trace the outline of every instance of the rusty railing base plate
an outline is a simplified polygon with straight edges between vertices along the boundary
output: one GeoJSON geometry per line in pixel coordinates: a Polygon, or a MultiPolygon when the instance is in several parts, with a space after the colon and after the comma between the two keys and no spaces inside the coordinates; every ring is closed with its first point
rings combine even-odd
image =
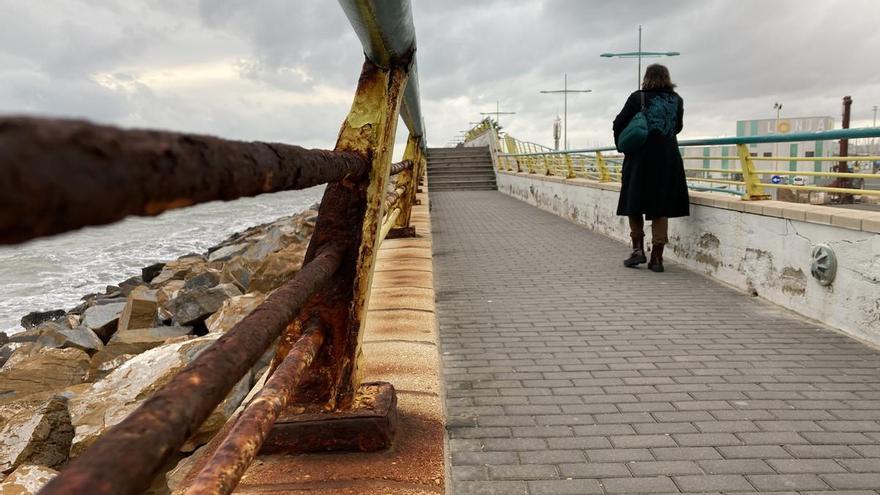
{"type": "Polygon", "coordinates": [[[393,439],[396,420],[396,393],[393,386],[386,382],[371,382],[361,384],[357,391],[353,408],[349,410],[324,413],[297,414],[295,410],[284,412],[275,424],[261,448],[260,454],[274,454],[285,453],[290,454],[338,451],[351,451],[372,452],[386,449],[390,446],[393,439]]]}
{"type": "Polygon", "coordinates": [[[408,226],[410,227],[397,228],[391,229],[386,236],[386,239],[405,238],[409,238],[416,237],[416,231],[414,226],[408,226]]]}

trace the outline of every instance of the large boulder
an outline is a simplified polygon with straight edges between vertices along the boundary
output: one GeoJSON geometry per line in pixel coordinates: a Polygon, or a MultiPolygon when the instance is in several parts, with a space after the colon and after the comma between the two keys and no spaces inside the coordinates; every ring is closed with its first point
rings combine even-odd
{"type": "Polygon", "coordinates": [[[4,369],[10,369],[43,347],[33,342],[10,342],[0,354],[0,356],[6,356],[0,371],[4,369]]]}
{"type": "Polygon", "coordinates": [[[117,328],[119,318],[127,303],[125,302],[114,303],[92,306],[85,310],[82,321],[83,326],[90,329],[95,332],[104,343],[108,342],[117,328]]]}
{"type": "Polygon", "coordinates": [[[52,469],[38,465],[26,464],[19,467],[8,476],[0,485],[0,495],[35,495],[52,479],[59,473],[52,469]]]}
{"type": "Polygon", "coordinates": [[[192,331],[192,327],[170,326],[157,327],[138,329],[133,329],[117,332],[106,347],[128,345],[132,351],[139,347],[138,353],[143,352],[166,342],[167,340],[190,334],[192,331]]]}
{"type": "Polygon", "coordinates": [[[181,451],[186,452],[191,452],[200,446],[209,442],[210,440],[234,414],[241,403],[248,394],[253,383],[253,375],[249,370],[233,388],[227,396],[215,409],[200,427],[198,431],[189,438],[185,444],[181,447],[181,451]]]}
{"type": "Polygon", "coordinates": [[[211,315],[206,321],[206,325],[209,332],[218,332],[225,333],[260,305],[267,297],[261,293],[249,293],[242,295],[236,296],[226,300],[218,311],[211,315]]]}
{"type": "Polygon", "coordinates": [[[122,295],[126,297],[135,289],[144,285],[145,283],[141,276],[137,275],[125,280],[118,285],[118,290],[122,295]]]}
{"type": "Polygon", "coordinates": [[[166,263],[155,263],[143,268],[142,267],[141,276],[143,282],[148,284],[152,282],[155,277],[159,275],[164,268],[166,263]]]}
{"type": "Polygon", "coordinates": [[[215,287],[207,288],[196,288],[188,291],[183,289],[168,305],[168,309],[171,313],[175,322],[181,325],[192,325],[201,323],[210,315],[220,309],[226,299],[242,294],[240,290],[232,284],[222,284],[215,287]]]}
{"type": "Polygon", "coordinates": [[[208,269],[200,273],[195,274],[185,280],[184,290],[188,291],[199,288],[205,288],[205,289],[217,286],[220,282],[221,272],[217,270],[208,269]]]}
{"type": "Polygon", "coordinates": [[[185,280],[170,280],[164,284],[157,290],[158,316],[160,320],[171,320],[173,316],[168,308],[171,301],[176,298],[185,285],[185,280]]]}
{"type": "Polygon", "coordinates": [[[215,341],[218,335],[213,335],[156,347],[127,361],[103,379],[93,384],[89,390],[71,400],[69,409],[75,432],[70,456],[75,457],[91,444],[105,431],[125,418],[147,398],[164,385],[178,372],[215,341]]]}
{"type": "Polygon", "coordinates": [[[11,401],[34,393],[61,389],[84,381],[89,368],[89,356],[81,350],[73,348],[60,349],[48,348],[43,348],[30,355],[16,361],[14,366],[5,366],[0,372],[0,402],[11,401]]]}
{"type": "Polygon", "coordinates": [[[22,343],[10,342],[3,344],[0,348],[0,368],[2,368],[16,350],[26,344],[22,343]]]}
{"type": "Polygon", "coordinates": [[[254,271],[257,267],[255,263],[246,261],[243,257],[239,256],[230,260],[223,265],[221,272],[220,283],[232,283],[243,292],[247,291],[254,271]]]}
{"type": "Polygon", "coordinates": [[[34,328],[45,322],[59,319],[65,316],[65,311],[61,309],[40,312],[38,311],[29,313],[20,319],[20,323],[23,328],[26,329],[34,328]]]}
{"type": "Polygon", "coordinates": [[[10,418],[0,430],[0,473],[9,473],[22,464],[30,463],[58,469],[66,463],[74,433],[67,407],[68,399],[63,396],[54,396],[35,410],[25,410],[10,418]]]}
{"type": "Polygon", "coordinates": [[[147,286],[139,286],[131,291],[128,296],[126,304],[120,316],[116,332],[125,331],[131,329],[150,328],[155,326],[157,322],[158,306],[158,291],[149,289],[147,286]]]}
{"type": "Polygon", "coordinates": [[[203,258],[196,256],[191,257],[184,257],[174,261],[166,263],[161,272],[151,280],[150,284],[154,287],[160,286],[171,280],[184,280],[188,274],[194,271],[202,271],[206,265],[206,261],[203,258]]]}
{"type": "Polygon", "coordinates": [[[84,327],[73,329],[50,327],[42,331],[40,337],[36,340],[36,344],[42,347],[49,348],[74,348],[82,350],[89,354],[93,354],[101,350],[104,346],[100,338],[92,331],[84,327]]]}
{"type": "Polygon", "coordinates": [[[268,255],[263,262],[255,272],[249,284],[248,291],[255,291],[267,294],[292,278],[295,273],[300,269],[307,247],[305,243],[294,243],[277,252],[268,255]]]}
{"type": "Polygon", "coordinates": [[[135,329],[116,333],[104,349],[95,354],[91,360],[87,381],[96,381],[104,377],[130,359],[148,350],[170,342],[175,339],[188,338],[192,330],[191,327],[164,326],[145,329],[135,329]]]}
{"type": "Polygon", "coordinates": [[[249,243],[245,242],[224,246],[210,253],[208,260],[211,262],[220,262],[228,260],[244,252],[250,247],[249,243]]]}
{"type": "Polygon", "coordinates": [[[250,261],[257,261],[265,259],[268,255],[279,250],[285,246],[284,233],[280,227],[275,226],[270,228],[261,238],[241,254],[243,258],[250,261]]]}
{"type": "MultiPolygon", "coordinates": [[[[42,332],[42,328],[33,328],[13,334],[9,337],[9,342],[14,343],[22,343],[35,342],[39,337],[42,332]]],[[[65,328],[57,322],[45,322],[42,327],[57,326],[60,328],[65,328]]]]}

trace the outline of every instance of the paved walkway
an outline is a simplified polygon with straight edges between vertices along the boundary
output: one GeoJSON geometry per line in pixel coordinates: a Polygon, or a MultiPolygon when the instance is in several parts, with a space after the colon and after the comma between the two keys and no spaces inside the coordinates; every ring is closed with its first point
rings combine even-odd
{"type": "Polygon", "coordinates": [[[625,246],[497,192],[434,192],[433,201],[434,261],[455,495],[486,493],[540,494],[733,493],[744,492],[877,494],[880,489],[880,352],[670,263],[664,275],[622,267],[625,246]]]}

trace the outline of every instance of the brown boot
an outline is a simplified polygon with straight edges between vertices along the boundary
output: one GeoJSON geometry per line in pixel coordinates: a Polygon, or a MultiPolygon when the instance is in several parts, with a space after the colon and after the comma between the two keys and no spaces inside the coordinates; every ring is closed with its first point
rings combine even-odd
{"type": "Polygon", "coordinates": [[[654,244],[652,248],[650,262],[648,263],[648,267],[651,271],[658,272],[664,272],[663,261],[663,254],[664,244],[654,244]]]}
{"type": "Polygon", "coordinates": [[[642,237],[637,239],[633,237],[632,242],[633,249],[630,257],[623,261],[625,267],[637,268],[639,264],[647,263],[647,260],[644,249],[644,238],[642,237]]]}

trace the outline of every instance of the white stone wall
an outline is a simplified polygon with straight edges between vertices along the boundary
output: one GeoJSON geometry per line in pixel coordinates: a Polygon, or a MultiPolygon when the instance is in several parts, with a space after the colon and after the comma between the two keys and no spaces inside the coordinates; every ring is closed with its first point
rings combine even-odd
{"type": "MultiPolygon", "coordinates": [[[[787,215],[785,211],[773,216],[743,212],[739,201],[727,199],[724,195],[700,193],[692,196],[691,217],[669,220],[670,243],[665,254],[667,258],[802,314],[830,325],[863,340],[880,344],[880,233],[790,219],[783,216],[804,217],[804,206],[792,205],[793,211],[800,215],[787,215]],[[812,247],[825,243],[835,251],[838,261],[837,277],[831,286],[823,287],[810,274],[812,247]],[[716,200],[722,207],[709,206],[716,200]]],[[[568,219],[624,243],[630,243],[627,219],[616,215],[619,185],[599,183],[583,179],[564,180],[560,178],[500,172],[496,175],[500,191],[568,219]]],[[[868,218],[867,214],[813,206],[825,210],[833,210],[854,218],[868,218]]],[[[628,253],[628,247],[621,246],[621,261],[628,253]]]]}

